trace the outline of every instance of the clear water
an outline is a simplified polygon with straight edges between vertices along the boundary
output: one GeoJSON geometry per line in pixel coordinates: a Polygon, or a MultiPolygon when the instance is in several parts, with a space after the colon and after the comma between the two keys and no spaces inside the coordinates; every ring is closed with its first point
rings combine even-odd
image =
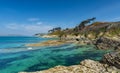
{"type": "Polygon", "coordinates": [[[86,59],[100,60],[102,55],[109,51],[105,50],[107,51],[100,50],[96,50],[93,45],[88,45],[84,46],[80,45],[79,46],[74,44],[67,44],[59,46],[55,46],[49,47],[50,46],[38,47],[31,47],[34,49],[27,49],[30,47],[25,47],[25,44],[32,43],[40,42],[48,40],[53,40],[51,39],[42,38],[32,37],[0,37],[0,73],[17,73],[22,71],[26,71],[29,72],[42,70],[46,69],[59,65],[63,65],[67,66],[77,64],[79,64],[80,61],[86,59]]]}

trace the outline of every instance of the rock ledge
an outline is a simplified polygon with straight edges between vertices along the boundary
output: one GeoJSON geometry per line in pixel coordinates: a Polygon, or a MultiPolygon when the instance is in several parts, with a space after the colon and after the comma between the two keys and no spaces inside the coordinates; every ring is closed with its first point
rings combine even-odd
{"type": "Polygon", "coordinates": [[[120,73],[120,69],[115,68],[117,67],[106,65],[108,64],[103,64],[97,61],[94,61],[92,60],[87,59],[83,61],[78,65],[76,65],[65,67],[67,66],[57,66],[53,68],[51,68],[47,70],[32,72],[19,72],[22,73],[120,73]]]}

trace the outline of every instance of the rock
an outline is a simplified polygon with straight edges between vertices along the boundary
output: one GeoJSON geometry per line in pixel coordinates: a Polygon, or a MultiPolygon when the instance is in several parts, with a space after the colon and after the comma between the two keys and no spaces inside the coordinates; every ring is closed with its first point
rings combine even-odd
{"type": "Polygon", "coordinates": [[[84,37],[80,38],[79,39],[79,40],[77,44],[84,45],[92,45],[93,44],[91,40],[87,38],[82,38],[84,37]]]}
{"type": "Polygon", "coordinates": [[[81,62],[81,65],[91,69],[94,69],[96,71],[101,72],[99,71],[103,72],[107,69],[104,68],[104,65],[96,61],[90,60],[85,60],[81,62]]]}
{"type": "Polygon", "coordinates": [[[119,50],[120,52],[120,44],[117,46],[116,46],[114,50],[119,50]]]}
{"type": "Polygon", "coordinates": [[[94,43],[97,47],[99,49],[114,49],[115,47],[116,49],[119,48],[120,46],[120,40],[115,40],[108,38],[103,37],[101,38],[96,40],[96,42],[94,43]],[[117,47],[118,48],[116,48],[116,47],[117,47]]]}
{"type": "Polygon", "coordinates": [[[120,69],[115,68],[117,67],[110,66],[106,64],[99,63],[98,61],[95,61],[87,59],[87,60],[82,61],[79,65],[67,66],[69,67],[65,66],[57,66],[53,68],[51,68],[47,70],[32,72],[19,72],[22,73],[120,73],[120,69]]]}
{"type": "Polygon", "coordinates": [[[43,38],[57,38],[57,35],[42,35],[44,36],[40,36],[43,38]]]}
{"type": "Polygon", "coordinates": [[[109,65],[115,66],[116,67],[120,69],[120,50],[115,51],[110,53],[105,54],[103,58],[103,62],[108,64],[109,65]]]}
{"type": "Polygon", "coordinates": [[[38,43],[26,44],[27,47],[34,47],[47,46],[55,46],[62,45],[68,43],[69,43],[69,42],[57,40],[49,40],[47,41],[46,41],[38,43]]]}

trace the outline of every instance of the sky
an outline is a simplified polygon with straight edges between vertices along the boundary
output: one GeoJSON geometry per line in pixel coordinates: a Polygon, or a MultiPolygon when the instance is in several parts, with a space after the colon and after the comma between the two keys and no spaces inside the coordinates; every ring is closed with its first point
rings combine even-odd
{"type": "Polygon", "coordinates": [[[57,27],[59,26],[63,28],[71,28],[77,25],[83,20],[94,17],[98,18],[95,20],[98,21],[120,21],[120,0],[0,0],[0,35],[33,35],[37,33],[45,33],[49,30],[55,27],[57,27]]]}

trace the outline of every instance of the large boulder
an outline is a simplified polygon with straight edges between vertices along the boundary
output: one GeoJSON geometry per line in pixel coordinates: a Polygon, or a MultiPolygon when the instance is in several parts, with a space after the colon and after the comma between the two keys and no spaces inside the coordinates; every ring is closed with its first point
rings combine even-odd
{"type": "Polygon", "coordinates": [[[110,53],[105,54],[103,58],[103,62],[113,66],[115,66],[120,69],[120,49],[119,49],[115,51],[110,53]]]}
{"type": "Polygon", "coordinates": [[[117,46],[117,48],[120,47],[120,40],[116,40],[108,38],[103,37],[98,39],[97,39],[94,44],[96,45],[98,49],[115,49],[117,46]]]}

